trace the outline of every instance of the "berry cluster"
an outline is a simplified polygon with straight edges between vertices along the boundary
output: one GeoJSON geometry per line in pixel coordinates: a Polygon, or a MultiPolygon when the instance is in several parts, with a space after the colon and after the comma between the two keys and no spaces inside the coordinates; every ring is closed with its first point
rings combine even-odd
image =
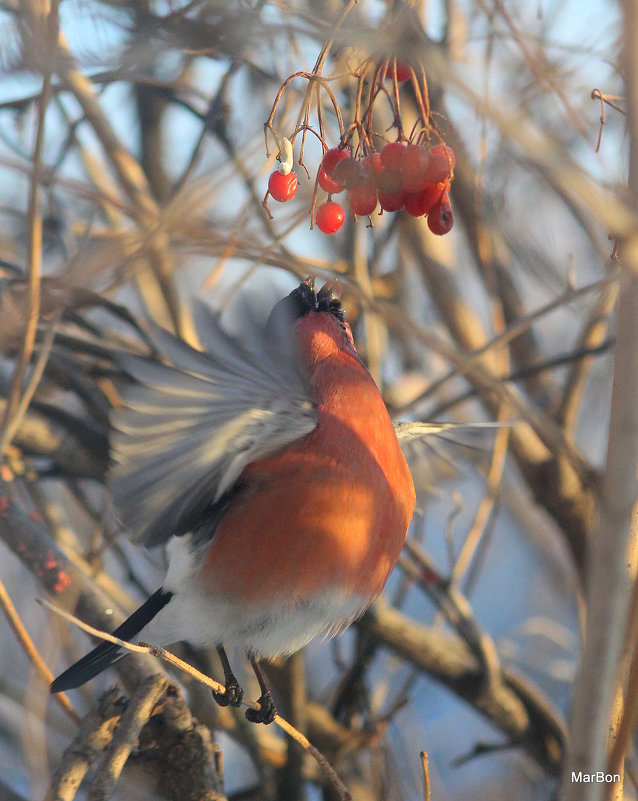
{"type": "MultiPolygon", "coordinates": [[[[429,148],[423,145],[402,143],[398,141],[386,145],[378,152],[374,152],[359,158],[354,158],[346,148],[332,148],[325,153],[318,170],[317,179],[319,186],[331,195],[347,190],[349,208],[354,215],[369,216],[379,207],[384,212],[395,212],[403,209],[412,216],[427,216],[430,230],[437,235],[443,235],[451,229],[453,220],[448,191],[453,175],[455,158],[453,150],[442,143],[429,148]]],[[[322,229],[317,210],[317,225],[322,229]]],[[[329,199],[328,204],[336,205],[329,199]]]]}
{"type": "MultiPolygon", "coordinates": [[[[430,231],[443,236],[453,227],[453,216],[448,193],[454,176],[455,158],[453,150],[445,144],[439,127],[434,121],[430,106],[425,66],[417,60],[405,62],[397,54],[381,53],[371,54],[356,66],[348,65],[347,72],[356,83],[352,105],[346,118],[330,85],[333,78],[324,78],[321,73],[334,39],[330,39],[322,49],[312,72],[296,72],[289,76],[280,87],[264,127],[268,155],[268,132],[274,138],[278,149],[279,167],[271,176],[263,205],[269,215],[268,198],[284,202],[295,194],[298,184],[293,172],[293,143],[300,133],[301,139],[297,162],[310,175],[303,159],[307,133],[315,135],[322,143],[323,155],[316,174],[310,218],[323,233],[333,234],[344,224],[347,206],[353,216],[367,216],[371,227],[373,212],[388,213],[403,210],[414,217],[426,217],[430,231]],[[296,127],[289,139],[280,136],[274,126],[275,113],[286,87],[296,78],[308,81],[296,127]],[[375,128],[374,106],[378,103],[389,104],[397,141],[379,143],[383,136],[375,128]],[[404,83],[408,85],[404,92],[410,92],[419,116],[409,131],[405,129],[401,111],[401,88],[404,83]],[[331,109],[339,129],[339,145],[328,149],[325,109],[331,109]],[[317,131],[310,123],[311,107],[317,103],[317,131]],[[320,189],[327,193],[327,200],[317,206],[317,195],[320,189]],[[335,202],[333,196],[346,192],[347,202],[335,202]]],[[[399,13],[389,20],[400,28],[403,23],[399,13]]],[[[353,4],[347,4],[339,24],[343,22],[353,4]]]]}
{"type": "MultiPolygon", "coordinates": [[[[332,200],[331,196],[346,191],[350,210],[354,216],[369,216],[379,207],[384,212],[395,212],[403,209],[412,216],[427,216],[428,225],[433,234],[444,235],[453,227],[453,216],[448,192],[453,176],[455,157],[452,148],[442,143],[430,147],[397,141],[386,145],[379,151],[355,158],[346,147],[340,146],[326,151],[318,168],[316,182],[330,197],[316,209],[315,221],[319,229],[326,234],[332,234],[341,228],[345,219],[345,211],[342,205],[332,200]]],[[[275,201],[284,202],[294,197],[298,187],[297,176],[291,171],[292,163],[291,159],[281,161],[278,169],[271,174],[268,184],[268,192],[275,201]]]]}

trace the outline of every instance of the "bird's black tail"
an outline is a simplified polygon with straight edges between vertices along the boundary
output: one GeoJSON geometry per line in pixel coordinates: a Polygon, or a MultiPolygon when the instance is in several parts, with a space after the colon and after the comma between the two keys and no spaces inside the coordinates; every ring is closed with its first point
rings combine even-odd
{"type": "MultiPolygon", "coordinates": [[[[76,688],[93,678],[126,654],[121,647],[113,643],[103,641],[88,654],[71,666],[53,681],[50,688],[51,693],[56,693],[76,688]]],[[[136,636],[144,627],[171,599],[172,593],[160,588],[122,624],[113,632],[114,636],[127,641],[136,636]]]]}

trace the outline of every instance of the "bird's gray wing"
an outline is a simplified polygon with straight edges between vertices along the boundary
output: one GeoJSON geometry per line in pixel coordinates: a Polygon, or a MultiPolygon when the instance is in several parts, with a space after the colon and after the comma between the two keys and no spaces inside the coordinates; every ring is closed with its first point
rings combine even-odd
{"type": "Polygon", "coordinates": [[[132,538],[154,546],[197,525],[209,507],[230,491],[246,465],[274,452],[310,432],[316,425],[316,412],[289,320],[267,329],[257,324],[245,304],[241,341],[225,331],[217,314],[203,304],[196,307],[196,328],[204,351],[198,351],[159,327],[152,327],[152,337],[164,361],[151,357],[123,356],[119,363],[134,382],[123,391],[123,408],[113,411],[111,445],[114,466],[110,477],[116,506],[132,538]]]}
{"type": "Polygon", "coordinates": [[[398,440],[410,469],[416,488],[432,490],[440,479],[457,475],[459,464],[469,461],[476,462],[478,455],[491,451],[495,430],[512,425],[514,422],[476,423],[395,422],[394,427],[398,440]]]}

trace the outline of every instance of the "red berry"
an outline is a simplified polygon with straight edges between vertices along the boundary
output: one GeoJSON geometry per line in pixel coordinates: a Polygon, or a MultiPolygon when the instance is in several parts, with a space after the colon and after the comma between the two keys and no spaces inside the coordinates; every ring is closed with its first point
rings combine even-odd
{"type": "Polygon", "coordinates": [[[337,182],[326,173],[324,169],[320,165],[317,175],[318,184],[323,190],[330,194],[336,194],[344,190],[344,185],[337,182]]]}
{"type": "Polygon", "coordinates": [[[398,142],[389,143],[384,146],[380,152],[380,157],[383,168],[391,171],[400,172],[407,149],[403,143],[396,141],[398,142]]]}
{"type": "Polygon", "coordinates": [[[445,181],[449,178],[450,172],[448,163],[442,155],[438,154],[431,154],[429,164],[425,176],[428,183],[435,184],[445,181]]]}
{"type": "Polygon", "coordinates": [[[363,174],[360,162],[350,157],[340,161],[335,167],[331,177],[336,182],[347,189],[350,189],[363,182],[363,174]]]}
{"type": "Polygon", "coordinates": [[[379,191],[386,194],[399,193],[403,191],[401,177],[401,173],[388,170],[382,170],[377,177],[377,183],[379,191]]]}
{"type": "Polygon", "coordinates": [[[380,205],[383,210],[389,212],[394,212],[400,210],[404,204],[405,194],[401,190],[393,192],[387,192],[380,189],[378,196],[380,205]]]}
{"type": "Polygon", "coordinates": [[[364,184],[349,191],[349,202],[350,208],[353,214],[364,216],[372,214],[377,205],[377,194],[374,186],[367,184],[364,184]]]}
{"type": "Polygon", "coordinates": [[[430,212],[436,204],[440,202],[448,185],[445,181],[438,184],[429,184],[423,189],[417,192],[411,192],[406,194],[405,199],[405,208],[407,212],[413,216],[421,216],[430,212]]]}
{"type": "Polygon", "coordinates": [[[273,199],[279,202],[285,202],[292,198],[296,193],[298,186],[298,180],[295,174],[291,172],[285,175],[276,170],[270,175],[268,183],[268,190],[273,199]]]}
{"type": "Polygon", "coordinates": [[[361,164],[366,178],[366,182],[376,187],[378,186],[378,178],[383,169],[383,166],[380,153],[374,152],[363,158],[361,164]]]}
{"type": "Polygon", "coordinates": [[[380,152],[380,159],[382,168],[377,177],[377,182],[380,192],[386,195],[394,195],[402,191],[401,168],[406,152],[406,148],[401,142],[396,142],[385,145],[380,152]]]}
{"type": "Polygon", "coordinates": [[[408,192],[415,192],[424,188],[428,185],[427,175],[430,159],[430,155],[427,149],[419,145],[412,144],[407,146],[405,153],[402,160],[402,185],[404,190],[408,192]]]}
{"type": "Polygon", "coordinates": [[[453,225],[453,213],[449,202],[448,193],[444,192],[441,199],[432,209],[429,214],[427,219],[429,228],[432,233],[440,236],[449,232],[453,225]]]}
{"type": "Polygon", "coordinates": [[[415,217],[426,215],[430,209],[428,208],[422,191],[406,193],[404,200],[404,207],[407,213],[415,217]]]}
{"type": "Polygon", "coordinates": [[[446,180],[451,176],[455,163],[455,158],[453,150],[445,145],[437,145],[430,150],[430,159],[426,175],[430,183],[438,183],[446,180]]]}
{"type": "Polygon", "coordinates": [[[436,154],[440,154],[445,158],[449,168],[450,172],[454,169],[455,165],[455,156],[454,152],[452,148],[444,144],[438,144],[432,148],[430,152],[436,154]]]}
{"type": "Polygon", "coordinates": [[[401,180],[401,166],[406,150],[405,146],[400,142],[392,142],[382,149],[379,158],[382,167],[381,171],[377,174],[377,183],[380,192],[386,195],[392,195],[402,191],[401,180]]]}
{"type": "Polygon", "coordinates": [[[404,82],[410,79],[411,74],[409,66],[399,58],[397,58],[390,61],[386,69],[385,77],[391,79],[394,77],[394,69],[393,62],[396,63],[396,70],[397,82],[400,83],[404,82]]]}
{"type": "Polygon", "coordinates": [[[316,214],[316,224],[323,233],[328,234],[332,234],[341,228],[345,219],[345,213],[343,207],[338,203],[331,201],[326,201],[318,207],[316,214]]]}
{"type": "Polygon", "coordinates": [[[320,165],[329,177],[333,177],[333,172],[338,162],[350,156],[348,151],[344,148],[331,148],[324,153],[320,165]]]}
{"type": "Polygon", "coordinates": [[[337,181],[334,177],[334,171],[338,163],[343,160],[349,158],[349,153],[343,148],[332,148],[325,153],[320,164],[318,172],[318,182],[322,189],[329,193],[338,193],[344,189],[344,182],[337,181]]]}

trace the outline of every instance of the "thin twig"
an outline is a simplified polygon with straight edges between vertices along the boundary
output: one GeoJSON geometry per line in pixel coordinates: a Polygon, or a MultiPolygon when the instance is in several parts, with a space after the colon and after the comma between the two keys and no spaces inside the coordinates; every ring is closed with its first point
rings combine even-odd
{"type": "Polygon", "coordinates": [[[434,396],[441,386],[464,371],[468,367],[479,362],[481,357],[485,356],[491,351],[505,346],[521,335],[541,318],[587,294],[598,291],[604,292],[616,283],[619,278],[615,273],[578,288],[567,287],[564,293],[535,310],[518,319],[499,334],[491,338],[482,345],[463,357],[462,367],[456,365],[444,375],[428,384],[427,390],[404,406],[396,410],[397,413],[406,413],[430,397],[434,396]]]}
{"type": "Polygon", "coordinates": [[[420,755],[422,764],[423,773],[424,789],[423,796],[425,801],[431,801],[431,793],[429,771],[428,760],[428,756],[426,752],[422,751],[420,755]]]}
{"type": "Polygon", "coordinates": [[[3,440],[0,444],[0,453],[4,452],[5,448],[11,443],[25,416],[44,372],[55,337],[57,327],[62,315],[62,305],[55,312],[47,328],[45,336],[39,351],[37,360],[27,385],[6,427],[3,440]]]}
{"type": "MultiPolygon", "coordinates": [[[[496,431],[496,438],[487,480],[487,492],[482,499],[476,514],[474,522],[467,535],[452,571],[451,581],[458,582],[469,566],[479,545],[493,512],[505,467],[509,438],[509,428],[504,427],[496,431]]],[[[498,419],[503,421],[504,415],[499,413],[498,419]]]]}
{"type": "MultiPolygon", "coordinates": [[[[53,675],[29,635],[3,583],[0,579],[0,605],[9,623],[22,647],[39,675],[49,684],[53,679],[53,675]]],[[[75,710],[69,699],[63,692],[56,696],[56,700],[77,725],[81,722],[81,718],[75,710]]]]}
{"type": "MultiPolygon", "coordinates": [[[[46,114],[51,94],[51,84],[54,48],[58,32],[58,0],[52,0],[47,13],[43,14],[42,9],[33,2],[27,3],[27,17],[31,36],[34,42],[39,43],[43,51],[43,82],[38,105],[38,119],[33,154],[28,209],[29,234],[27,244],[28,300],[28,313],[23,338],[12,376],[7,405],[0,426],[0,459],[11,441],[9,427],[19,403],[23,379],[31,358],[40,311],[40,291],[42,248],[42,217],[40,209],[41,186],[44,175],[43,155],[46,114]]],[[[17,426],[13,427],[14,434],[17,426]]]]}

